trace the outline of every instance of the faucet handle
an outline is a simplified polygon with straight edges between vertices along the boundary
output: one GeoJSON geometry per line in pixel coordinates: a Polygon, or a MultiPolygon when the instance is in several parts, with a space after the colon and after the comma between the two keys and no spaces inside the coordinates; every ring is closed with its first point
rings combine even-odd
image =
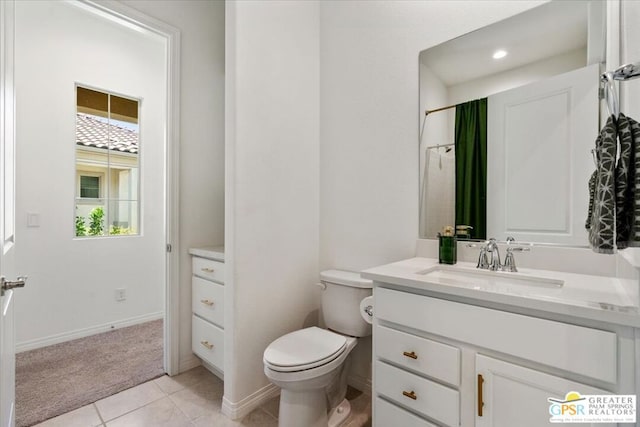
{"type": "Polygon", "coordinates": [[[516,266],[515,259],[513,252],[523,252],[532,250],[528,247],[515,246],[517,247],[507,247],[507,253],[505,257],[504,263],[502,266],[502,271],[514,272],[518,271],[516,266]]]}
{"type": "Polygon", "coordinates": [[[488,269],[489,267],[489,262],[487,258],[487,252],[485,247],[481,247],[476,268],[483,269],[488,269]]]}
{"type": "Polygon", "coordinates": [[[505,257],[504,263],[502,267],[502,271],[514,272],[518,271],[516,266],[515,259],[513,254],[513,250],[509,248],[505,257]]]}
{"type": "Polygon", "coordinates": [[[519,247],[507,247],[507,251],[508,253],[517,252],[523,252],[530,251],[532,250],[528,247],[523,247],[517,246],[519,247]]]}

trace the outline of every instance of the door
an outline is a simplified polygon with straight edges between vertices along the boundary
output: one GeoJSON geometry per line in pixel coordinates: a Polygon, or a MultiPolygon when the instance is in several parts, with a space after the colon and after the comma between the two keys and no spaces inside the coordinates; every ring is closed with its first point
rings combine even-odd
{"type": "MultiPolygon", "coordinates": [[[[475,427],[536,427],[549,425],[550,416],[550,405],[549,398],[561,399],[565,397],[567,393],[574,391],[584,395],[595,395],[610,394],[609,392],[591,387],[562,378],[481,355],[476,355],[476,375],[478,380],[476,394],[476,420],[475,427]]],[[[610,424],[586,424],[564,423],[561,425],[589,425],[602,427],[610,424]]]]}
{"type": "Polygon", "coordinates": [[[14,271],[14,249],[15,243],[14,208],[15,204],[14,189],[14,151],[15,133],[14,129],[15,117],[13,83],[13,1],[1,1],[0,6],[0,73],[0,260],[0,284],[1,288],[0,295],[0,427],[12,427],[15,422],[15,351],[13,309],[13,290],[9,289],[12,283],[8,283],[5,290],[4,277],[13,277],[14,271]]]}
{"type": "Polygon", "coordinates": [[[587,245],[587,234],[584,225],[588,209],[587,183],[591,174],[595,168],[590,150],[598,133],[598,111],[599,64],[586,67],[490,96],[488,102],[487,150],[489,154],[487,168],[487,205],[487,236],[503,240],[512,235],[517,241],[547,242],[577,245],[587,245]]]}
{"type": "Polygon", "coordinates": [[[29,350],[125,326],[163,318],[165,305],[166,259],[165,161],[167,105],[166,41],[150,31],[136,31],[114,15],[108,19],[99,7],[88,7],[85,3],[52,1],[27,2],[19,1],[15,3],[15,66],[17,162],[16,219],[20,245],[16,257],[16,264],[30,274],[29,287],[17,299],[16,322],[17,351],[29,350]]]}

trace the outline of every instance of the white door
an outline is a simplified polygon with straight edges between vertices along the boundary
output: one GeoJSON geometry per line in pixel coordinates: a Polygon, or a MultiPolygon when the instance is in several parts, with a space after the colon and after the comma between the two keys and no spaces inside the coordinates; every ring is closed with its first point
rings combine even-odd
{"type": "Polygon", "coordinates": [[[487,168],[487,236],[503,240],[512,235],[517,241],[546,242],[580,245],[587,245],[587,233],[584,226],[588,209],[588,180],[595,167],[590,150],[598,133],[598,110],[599,64],[586,67],[493,95],[488,98],[487,150],[489,154],[487,168]]]}
{"type": "Polygon", "coordinates": [[[5,282],[3,277],[14,278],[14,253],[15,239],[14,208],[15,204],[14,189],[14,144],[15,140],[14,121],[15,115],[13,89],[13,2],[3,0],[0,4],[0,143],[0,277],[0,350],[0,427],[12,427],[15,421],[15,349],[13,310],[13,286],[23,286],[24,282],[5,282]]]}
{"type": "MultiPolygon", "coordinates": [[[[475,427],[537,427],[549,425],[550,415],[550,407],[549,398],[562,398],[571,391],[575,391],[583,395],[594,395],[610,394],[609,392],[584,385],[562,378],[481,355],[476,355],[476,372],[478,380],[476,395],[476,420],[475,427]]],[[[603,427],[609,424],[587,424],[565,423],[561,425],[599,426],[603,427]]]]}

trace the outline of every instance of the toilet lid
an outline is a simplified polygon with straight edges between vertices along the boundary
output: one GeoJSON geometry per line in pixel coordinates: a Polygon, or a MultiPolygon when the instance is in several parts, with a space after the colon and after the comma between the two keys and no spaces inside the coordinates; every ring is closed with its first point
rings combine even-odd
{"type": "Polygon", "coordinates": [[[347,341],[345,337],[336,333],[316,327],[310,327],[287,334],[277,339],[268,346],[264,353],[264,361],[271,369],[284,372],[308,369],[327,363],[340,355],[346,349],[347,341]]]}

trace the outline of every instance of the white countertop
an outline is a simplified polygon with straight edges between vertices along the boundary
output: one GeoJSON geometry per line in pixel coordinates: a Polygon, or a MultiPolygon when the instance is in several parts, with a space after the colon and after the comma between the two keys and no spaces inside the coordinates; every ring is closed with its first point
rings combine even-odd
{"type": "Polygon", "coordinates": [[[224,262],[225,257],[224,254],[224,246],[205,246],[201,247],[194,247],[189,249],[189,254],[201,257],[220,261],[224,262]]]}
{"type": "MultiPolygon", "coordinates": [[[[520,268],[518,272],[489,272],[494,277],[498,277],[500,282],[505,282],[509,279],[528,276],[563,281],[563,286],[551,286],[543,285],[492,283],[491,278],[480,280],[488,286],[475,286],[471,283],[474,279],[454,280],[438,274],[424,275],[425,270],[441,265],[435,259],[417,257],[361,271],[361,276],[375,281],[431,293],[445,294],[441,297],[451,296],[477,300],[480,305],[484,302],[541,311],[630,326],[640,327],[640,309],[637,302],[633,301],[626,292],[623,280],[618,278],[544,270],[520,268]]],[[[477,275],[475,263],[459,262],[454,267],[459,271],[477,275]]]]}

